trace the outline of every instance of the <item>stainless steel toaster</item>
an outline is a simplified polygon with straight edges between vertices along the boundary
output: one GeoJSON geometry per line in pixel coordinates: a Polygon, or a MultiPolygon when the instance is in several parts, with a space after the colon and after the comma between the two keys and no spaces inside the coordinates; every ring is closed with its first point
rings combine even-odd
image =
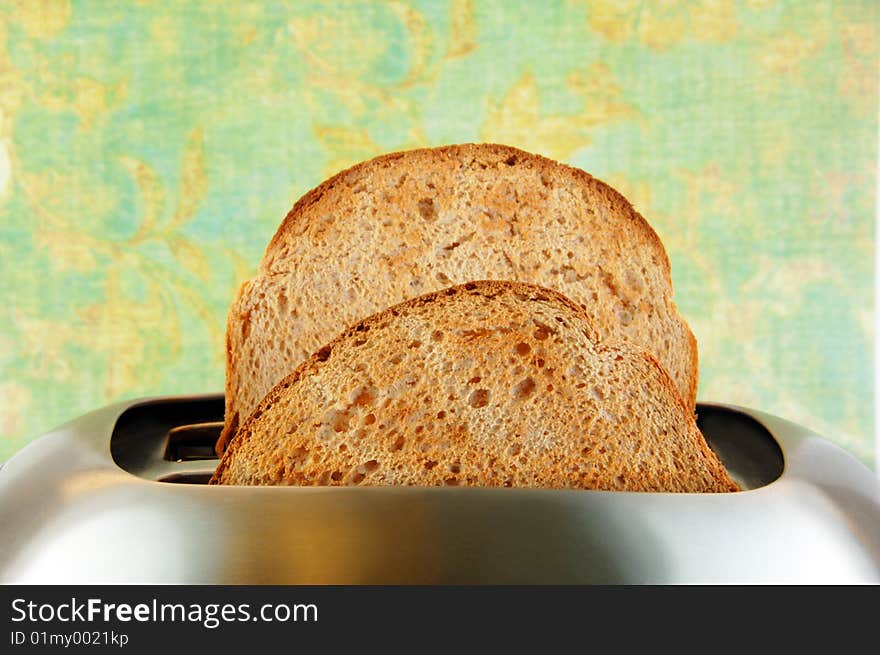
{"type": "Polygon", "coordinates": [[[744,491],[730,494],[690,494],[482,488],[356,487],[218,487],[205,485],[216,465],[212,447],[224,412],[222,395],[144,399],[112,405],[72,421],[28,445],[0,469],[0,583],[408,584],[563,583],[650,584],[681,583],[880,583],[880,484],[876,475],[849,454],[806,429],[765,413],[722,404],[699,404],[699,427],[744,491]]]}

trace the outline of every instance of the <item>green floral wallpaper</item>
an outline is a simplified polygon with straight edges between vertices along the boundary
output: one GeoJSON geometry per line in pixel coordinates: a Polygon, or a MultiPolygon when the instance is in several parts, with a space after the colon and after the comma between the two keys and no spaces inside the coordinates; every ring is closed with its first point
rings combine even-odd
{"type": "Polygon", "coordinates": [[[509,143],[580,166],[623,191],[656,228],[670,252],[678,304],[698,337],[701,354],[701,398],[751,405],[812,427],[870,463],[874,460],[873,387],[874,262],[878,116],[878,5],[874,0],[641,0],[302,2],[70,2],[66,0],[6,0],[0,11],[0,461],[56,424],[112,401],[146,395],[222,391],[225,313],[239,282],[252,274],[276,226],[298,196],[343,166],[388,151],[424,145],[483,140],[509,143]]]}

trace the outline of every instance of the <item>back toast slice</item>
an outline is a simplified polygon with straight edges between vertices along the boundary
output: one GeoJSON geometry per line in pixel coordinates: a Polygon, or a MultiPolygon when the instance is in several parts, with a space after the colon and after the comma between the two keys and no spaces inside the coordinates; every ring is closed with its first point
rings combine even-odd
{"type": "Polygon", "coordinates": [[[690,411],[695,407],[698,372],[696,340],[675,306],[668,257],[656,233],[621,194],[581,170],[507,146],[488,144],[469,144],[395,153],[364,162],[330,179],[298,200],[268,246],[257,276],[242,287],[228,314],[225,424],[218,452],[269,390],[323,344],[353,323],[411,297],[476,279],[511,280],[537,284],[560,291],[587,311],[601,338],[623,338],[650,352],[669,373],[690,411]]]}
{"type": "Polygon", "coordinates": [[[241,427],[222,459],[210,483],[241,485],[459,485],[690,492],[724,492],[738,489],[697,428],[692,412],[686,407],[666,371],[648,354],[625,341],[602,342],[583,309],[555,291],[523,283],[483,281],[453,287],[406,301],[358,323],[324,346],[272,389],[241,427]]]}

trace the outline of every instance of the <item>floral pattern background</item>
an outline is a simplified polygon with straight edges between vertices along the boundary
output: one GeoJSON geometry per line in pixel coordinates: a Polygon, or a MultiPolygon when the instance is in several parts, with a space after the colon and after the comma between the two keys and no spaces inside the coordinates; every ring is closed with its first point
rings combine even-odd
{"type": "Polygon", "coordinates": [[[558,0],[551,2],[484,0],[213,3],[178,0],[121,3],[21,0],[0,5],[0,462],[49,428],[109,402],[146,395],[211,392],[223,390],[225,313],[239,283],[251,275],[281,218],[300,194],[347,165],[387,151],[468,140],[505,142],[580,166],[620,189],[652,223],[670,251],[678,304],[697,335],[701,353],[700,398],[750,405],[810,426],[871,464],[874,460],[873,379],[874,267],[878,116],[878,3],[873,0],[558,0]]]}

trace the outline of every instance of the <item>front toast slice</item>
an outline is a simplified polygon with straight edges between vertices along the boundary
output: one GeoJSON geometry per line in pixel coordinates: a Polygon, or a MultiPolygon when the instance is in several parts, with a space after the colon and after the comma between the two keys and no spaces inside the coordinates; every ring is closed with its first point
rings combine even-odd
{"type": "Polygon", "coordinates": [[[624,338],[652,354],[669,372],[690,412],[695,408],[698,373],[697,341],[675,307],[668,256],[655,232],[623,196],[583,171],[505,145],[469,144],[395,153],[364,162],[331,178],[298,201],[282,223],[266,251],[257,277],[243,285],[228,314],[225,426],[218,445],[218,452],[269,390],[323,344],[350,325],[392,305],[421,294],[478,279],[511,280],[537,284],[560,291],[587,311],[601,338],[624,338]]]}
{"type": "Polygon", "coordinates": [[[666,371],[647,353],[624,341],[602,343],[584,310],[555,291],[522,283],[483,281],[453,287],[412,299],[367,318],[324,346],[272,389],[243,424],[222,459],[210,483],[233,485],[438,485],[530,487],[683,492],[723,492],[738,490],[697,428],[692,412],[686,407],[666,371]]]}

